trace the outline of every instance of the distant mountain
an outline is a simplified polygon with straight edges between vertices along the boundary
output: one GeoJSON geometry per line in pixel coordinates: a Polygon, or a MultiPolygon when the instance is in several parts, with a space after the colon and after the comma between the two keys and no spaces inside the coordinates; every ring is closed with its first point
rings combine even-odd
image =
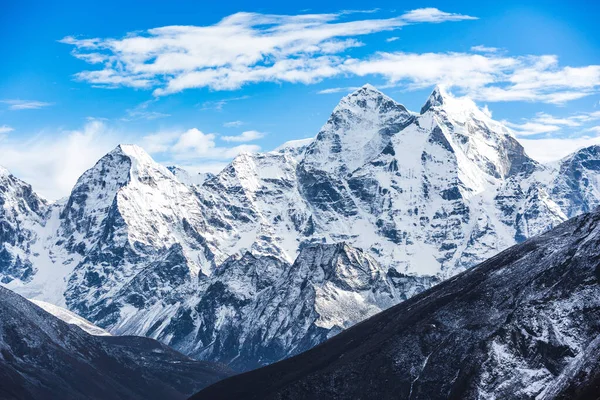
{"type": "Polygon", "coordinates": [[[76,326],[65,323],[18,295],[0,286],[0,383],[0,398],[5,399],[181,399],[193,392],[231,374],[230,370],[218,364],[193,360],[152,339],[137,337],[92,336],[76,326]]]}
{"type": "Polygon", "coordinates": [[[510,248],[479,265],[350,328],[322,344],[300,355],[269,366],[224,380],[202,391],[191,399],[439,399],[597,399],[600,387],[600,210],[575,218],[542,235],[510,248]]]}
{"type": "Polygon", "coordinates": [[[217,175],[193,175],[176,167],[163,167],[136,145],[119,145],[80,177],[68,198],[50,205],[34,194],[30,187],[5,171],[0,176],[0,282],[23,296],[64,307],[111,333],[153,337],[189,355],[225,362],[240,370],[254,368],[301,352],[348,327],[478,263],[512,245],[550,229],[570,217],[592,209],[600,202],[600,147],[589,147],[556,164],[542,165],[529,158],[510,130],[465,98],[455,98],[438,86],[417,114],[367,84],[341,100],[315,138],[286,143],[273,152],[239,155],[217,175]]]}

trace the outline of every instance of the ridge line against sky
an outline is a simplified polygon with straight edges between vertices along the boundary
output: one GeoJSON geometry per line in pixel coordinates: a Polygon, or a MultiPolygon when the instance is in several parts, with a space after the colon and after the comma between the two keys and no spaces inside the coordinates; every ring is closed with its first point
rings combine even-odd
{"type": "Polygon", "coordinates": [[[120,18],[107,12],[108,26],[87,16],[79,2],[63,8],[22,8],[11,4],[0,23],[15,38],[0,45],[14,62],[0,66],[0,163],[31,184],[45,196],[55,198],[66,195],[80,174],[120,142],[138,143],[160,162],[215,173],[239,152],[270,150],[286,141],[314,136],[341,96],[369,82],[410,109],[418,110],[435,84],[443,84],[456,95],[466,95],[514,130],[532,157],[545,161],[556,159],[583,146],[599,143],[600,127],[600,42],[590,34],[594,4],[577,13],[577,1],[569,9],[544,2],[526,8],[511,0],[497,6],[458,1],[450,9],[417,3],[403,11],[386,1],[364,11],[359,2],[339,4],[336,12],[317,4],[304,11],[266,5],[254,11],[208,9],[201,5],[174,6],[162,24],[158,5],[148,3],[148,13],[122,6],[120,18]],[[47,55],[43,63],[37,63],[22,52],[22,48],[47,55]],[[40,36],[28,36],[32,27],[40,36]]]}

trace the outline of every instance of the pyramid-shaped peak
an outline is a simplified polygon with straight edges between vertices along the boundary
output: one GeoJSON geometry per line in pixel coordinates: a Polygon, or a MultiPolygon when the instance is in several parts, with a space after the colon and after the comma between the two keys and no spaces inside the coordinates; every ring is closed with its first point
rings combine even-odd
{"type": "Polygon", "coordinates": [[[0,177],[10,176],[11,174],[8,169],[7,169],[2,166],[0,166],[0,177]]]}
{"type": "Polygon", "coordinates": [[[378,110],[381,112],[387,112],[393,109],[397,109],[403,112],[407,112],[404,106],[389,97],[370,84],[366,84],[342,98],[335,110],[348,109],[356,112],[373,111],[378,110]]]}
{"type": "Polygon", "coordinates": [[[151,159],[150,155],[141,147],[137,145],[133,144],[120,144],[110,153],[119,153],[129,157],[142,160],[145,159],[151,159]]]}
{"type": "Polygon", "coordinates": [[[425,104],[421,109],[421,115],[433,107],[439,107],[445,105],[448,99],[453,97],[446,91],[444,86],[440,85],[436,85],[425,104]]]}
{"type": "Polygon", "coordinates": [[[346,96],[348,98],[353,98],[366,96],[369,97],[387,97],[386,95],[372,85],[367,83],[353,92],[346,96]]]}
{"type": "Polygon", "coordinates": [[[104,157],[112,158],[114,156],[123,156],[129,159],[132,163],[141,167],[142,166],[157,168],[162,169],[162,166],[157,163],[143,148],[137,145],[131,144],[120,144],[104,157]]]}

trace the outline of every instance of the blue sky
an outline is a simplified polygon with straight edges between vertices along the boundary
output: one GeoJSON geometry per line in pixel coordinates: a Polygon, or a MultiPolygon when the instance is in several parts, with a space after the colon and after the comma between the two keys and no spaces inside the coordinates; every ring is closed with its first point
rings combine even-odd
{"type": "Polygon", "coordinates": [[[446,84],[454,95],[468,95],[491,110],[494,118],[509,123],[532,155],[543,161],[555,159],[581,146],[600,142],[600,37],[597,21],[600,5],[588,1],[493,2],[460,1],[448,2],[267,2],[137,2],[117,1],[87,2],[63,1],[58,5],[40,1],[4,2],[0,16],[0,51],[5,57],[0,66],[0,163],[50,199],[66,195],[80,174],[119,142],[139,143],[160,162],[178,164],[194,170],[217,170],[239,151],[271,150],[288,140],[314,136],[342,96],[353,88],[369,82],[414,111],[419,109],[436,83],[446,84]]]}

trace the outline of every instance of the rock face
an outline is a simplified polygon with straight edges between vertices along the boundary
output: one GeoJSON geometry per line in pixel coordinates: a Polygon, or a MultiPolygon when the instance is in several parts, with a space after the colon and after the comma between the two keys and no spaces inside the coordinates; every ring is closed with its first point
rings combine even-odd
{"type": "Polygon", "coordinates": [[[221,365],[193,360],[151,339],[138,337],[92,336],[76,326],[70,325],[56,318],[30,302],[0,286],[0,382],[0,398],[21,399],[43,398],[78,399],[184,399],[191,393],[229,375],[231,370],[221,365]]]}
{"type": "Polygon", "coordinates": [[[64,307],[114,334],[141,335],[158,339],[191,356],[226,362],[240,370],[257,367],[303,351],[342,330],[480,262],[506,248],[542,232],[598,204],[596,166],[600,161],[598,147],[585,149],[554,165],[541,165],[529,158],[507,128],[495,121],[468,99],[452,97],[441,88],[436,88],[418,115],[368,85],[343,98],[315,138],[287,143],[271,153],[241,154],[217,175],[195,176],[175,167],[164,168],[136,145],[120,145],[82,175],[67,199],[50,205],[39,199],[27,185],[6,173],[2,174],[2,238],[0,257],[0,281],[23,296],[64,307]]]}
{"type": "Polygon", "coordinates": [[[600,211],[574,218],[542,235],[510,248],[481,264],[442,283],[347,330],[308,352],[272,365],[219,382],[194,396],[195,400],[219,398],[236,399],[282,399],[286,398],[335,399],[360,398],[399,399],[470,398],[501,399],[556,399],[597,398],[600,381],[600,211]]]}
{"type": "Polygon", "coordinates": [[[273,256],[257,256],[250,253],[230,257],[209,277],[202,279],[198,294],[187,302],[187,306],[179,307],[176,314],[156,321],[156,328],[149,334],[197,358],[221,361],[238,370],[253,369],[307,350],[342,330],[432,285],[433,278],[393,274],[378,265],[371,256],[344,243],[334,245],[320,244],[306,246],[292,265],[273,256]]]}
{"type": "Polygon", "coordinates": [[[0,282],[4,284],[8,283],[15,279],[25,283],[30,281],[37,271],[30,259],[35,243],[40,239],[32,228],[43,222],[46,206],[46,202],[35,194],[30,186],[12,175],[5,169],[0,166],[0,282]]]}

